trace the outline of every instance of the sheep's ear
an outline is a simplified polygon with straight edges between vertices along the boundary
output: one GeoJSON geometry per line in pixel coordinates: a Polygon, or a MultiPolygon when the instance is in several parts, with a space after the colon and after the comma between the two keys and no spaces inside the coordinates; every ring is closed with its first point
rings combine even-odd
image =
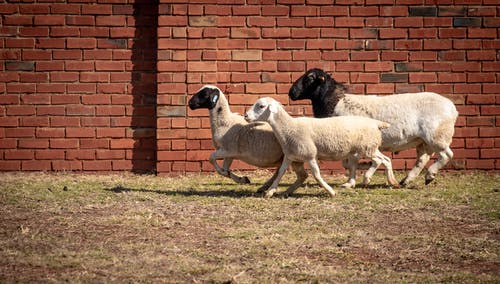
{"type": "Polygon", "coordinates": [[[268,107],[271,113],[276,113],[278,112],[278,108],[276,104],[276,102],[275,104],[274,102],[270,104],[269,107],[268,107]]]}

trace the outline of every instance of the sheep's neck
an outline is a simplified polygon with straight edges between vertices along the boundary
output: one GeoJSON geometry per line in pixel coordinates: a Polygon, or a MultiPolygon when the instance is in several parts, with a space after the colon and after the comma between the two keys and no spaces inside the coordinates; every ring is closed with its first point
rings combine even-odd
{"type": "Polygon", "coordinates": [[[335,115],[335,108],[339,101],[344,98],[345,95],[337,90],[336,86],[329,85],[327,91],[318,96],[315,96],[311,99],[313,108],[314,117],[321,118],[333,116],[335,115]]]}
{"type": "Polygon", "coordinates": [[[295,124],[294,118],[287,113],[284,109],[279,109],[277,113],[274,113],[270,119],[269,118],[269,123],[274,131],[275,135],[279,142],[282,146],[286,143],[287,137],[286,137],[289,132],[290,129],[294,129],[293,124],[295,124]]]}
{"type": "Polygon", "coordinates": [[[225,127],[228,123],[227,119],[223,119],[227,117],[228,117],[231,112],[230,111],[228,102],[224,95],[220,94],[218,101],[214,108],[213,108],[209,110],[210,120],[212,132],[221,127],[225,127]]]}

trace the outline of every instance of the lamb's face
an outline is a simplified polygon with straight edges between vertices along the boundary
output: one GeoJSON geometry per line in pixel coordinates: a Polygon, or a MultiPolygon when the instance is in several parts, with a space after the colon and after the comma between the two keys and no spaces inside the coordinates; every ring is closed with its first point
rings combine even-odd
{"type": "Polygon", "coordinates": [[[244,116],[246,120],[250,122],[257,121],[268,121],[269,119],[271,114],[276,112],[276,107],[275,103],[277,103],[274,99],[268,98],[262,98],[257,100],[251,108],[246,112],[245,116],[244,116]]]}
{"type": "Polygon", "coordinates": [[[327,73],[320,69],[315,68],[309,70],[303,75],[298,79],[293,84],[289,91],[289,96],[291,100],[312,99],[318,88],[323,83],[324,83],[327,77],[327,73]]]}
{"type": "Polygon", "coordinates": [[[210,109],[214,108],[217,103],[220,96],[220,90],[214,86],[206,85],[201,88],[197,93],[193,95],[189,101],[189,107],[193,110],[201,108],[205,108],[210,109]]]}

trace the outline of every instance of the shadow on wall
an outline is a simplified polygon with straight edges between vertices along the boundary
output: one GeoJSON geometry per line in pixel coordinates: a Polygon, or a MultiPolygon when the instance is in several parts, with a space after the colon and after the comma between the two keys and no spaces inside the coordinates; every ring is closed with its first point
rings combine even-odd
{"type": "Polygon", "coordinates": [[[136,1],[133,6],[133,14],[136,28],[132,46],[132,73],[131,92],[133,96],[131,130],[126,136],[133,138],[134,142],[132,153],[132,157],[127,157],[132,159],[132,171],[136,173],[152,173],[156,171],[156,109],[157,79],[156,75],[157,67],[157,35],[158,13],[158,0],[148,0],[146,1],[136,1]]]}

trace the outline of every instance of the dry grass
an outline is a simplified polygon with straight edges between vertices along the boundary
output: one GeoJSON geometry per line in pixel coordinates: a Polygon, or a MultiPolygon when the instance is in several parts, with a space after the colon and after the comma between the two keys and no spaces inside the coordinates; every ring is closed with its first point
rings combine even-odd
{"type": "MultiPolygon", "coordinates": [[[[309,178],[310,185],[288,199],[276,198],[266,200],[254,195],[255,189],[270,173],[257,171],[250,176],[256,183],[249,185],[236,185],[232,181],[212,174],[165,177],[126,175],[100,175],[13,173],[0,173],[0,282],[174,282],[216,283],[337,282],[343,283],[434,282],[500,282],[500,192],[500,176],[496,174],[445,174],[428,186],[418,183],[411,189],[389,189],[384,186],[382,174],[377,174],[373,186],[367,189],[338,190],[338,196],[332,199],[309,178]]],[[[336,187],[344,177],[327,176],[328,182],[336,187]]],[[[286,182],[292,182],[291,175],[286,175],[286,182]]]]}

